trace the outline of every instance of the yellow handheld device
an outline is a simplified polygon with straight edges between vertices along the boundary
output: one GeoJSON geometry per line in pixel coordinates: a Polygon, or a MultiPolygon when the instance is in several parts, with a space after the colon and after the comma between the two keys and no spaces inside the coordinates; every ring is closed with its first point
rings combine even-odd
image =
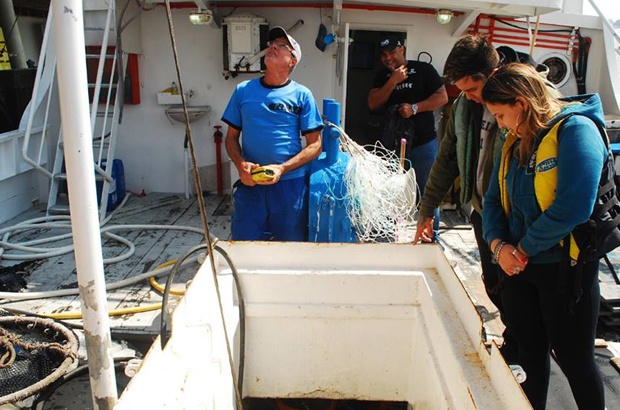
{"type": "Polygon", "coordinates": [[[263,182],[270,181],[274,178],[275,174],[272,168],[263,166],[258,166],[260,167],[254,168],[251,172],[253,182],[263,182]]]}

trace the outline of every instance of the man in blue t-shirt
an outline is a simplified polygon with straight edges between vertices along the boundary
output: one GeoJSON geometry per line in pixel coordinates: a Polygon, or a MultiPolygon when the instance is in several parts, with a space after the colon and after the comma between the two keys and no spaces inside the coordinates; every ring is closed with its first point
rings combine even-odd
{"type": "Polygon", "coordinates": [[[273,27],[269,33],[269,47],[265,55],[266,70],[263,77],[243,82],[236,87],[221,119],[229,125],[225,142],[228,154],[238,171],[241,182],[233,193],[235,209],[232,222],[232,240],[262,240],[267,234],[275,240],[286,241],[302,241],[307,239],[308,209],[308,199],[307,164],[321,154],[321,132],[323,124],[317,105],[309,89],[289,79],[290,74],[301,60],[301,47],[282,27],[273,27]],[[256,174],[260,167],[265,167],[267,178],[253,178],[252,171],[256,174]],[[301,135],[305,136],[306,146],[302,145],[301,135]]]}

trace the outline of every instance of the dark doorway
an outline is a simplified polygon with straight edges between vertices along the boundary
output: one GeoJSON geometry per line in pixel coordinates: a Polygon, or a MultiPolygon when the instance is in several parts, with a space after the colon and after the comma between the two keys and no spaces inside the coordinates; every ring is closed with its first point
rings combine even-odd
{"type": "Polygon", "coordinates": [[[379,133],[379,123],[381,117],[379,113],[372,113],[368,107],[367,98],[376,74],[382,67],[378,52],[378,45],[381,40],[389,35],[396,35],[404,41],[407,33],[401,32],[358,30],[350,30],[349,35],[352,41],[349,47],[349,54],[347,72],[346,111],[345,118],[345,130],[352,139],[361,145],[373,144],[377,141],[379,133]]]}

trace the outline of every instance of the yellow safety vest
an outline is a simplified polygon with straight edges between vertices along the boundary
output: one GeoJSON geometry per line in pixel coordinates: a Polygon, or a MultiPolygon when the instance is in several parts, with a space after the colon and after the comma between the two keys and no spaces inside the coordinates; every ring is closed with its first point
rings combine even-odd
{"type": "MultiPolygon", "coordinates": [[[[543,212],[551,206],[555,199],[557,188],[557,180],[558,130],[565,119],[562,119],[553,126],[542,139],[537,149],[535,160],[534,188],[537,201],[540,208],[543,212]]],[[[499,182],[501,205],[507,217],[510,212],[510,205],[506,177],[512,157],[512,148],[518,138],[511,133],[507,138],[502,148],[501,159],[498,176],[499,182]]],[[[572,234],[570,236],[570,256],[573,261],[578,261],[579,249],[572,234]]],[[[559,245],[563,246],[563,240],[561,240],[559,245]]]]}

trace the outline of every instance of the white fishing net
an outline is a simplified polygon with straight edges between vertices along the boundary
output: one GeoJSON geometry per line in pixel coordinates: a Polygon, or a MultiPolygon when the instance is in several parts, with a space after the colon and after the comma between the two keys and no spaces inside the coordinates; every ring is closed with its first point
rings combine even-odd
{"type": "Polygon", "coordinates": [[[343,178],[347,188],[347,214],[355,229],[358,240],[362,242],[403,242],[412,240],[415,226],[414,217],[417,206],[417,186],[415,174],[412,168],[405,172],[403,166],[404,157],[399,158],[394,152],[386,149],[379,142],[372,146],[362,147],[356,143],[340,128],[330,123],[341,133],[341,150],[351,155],[343,178]]]}

